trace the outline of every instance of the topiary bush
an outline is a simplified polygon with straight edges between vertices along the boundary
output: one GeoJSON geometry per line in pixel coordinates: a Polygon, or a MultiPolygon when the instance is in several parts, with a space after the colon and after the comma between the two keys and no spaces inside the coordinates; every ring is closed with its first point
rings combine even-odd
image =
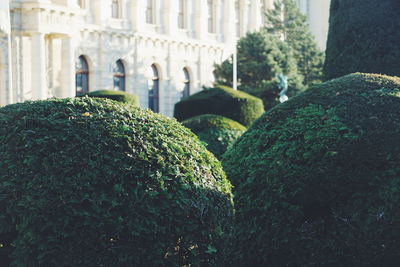
{"type": "Polygon", "coordinates": [[[200,115],[186,120],[181,123],[194,132],[199,138],[199,139],[207,144],[207,149],[211,152],[219,159],[225,152],[246,129],[247,128],[237,122],[225,117],[217,115],[211,114],[207,114],[203,115],[200,115]]]}
{"type": "Polygon", "coordinates": [[[131,109],[109,100],[84,97],[72,99],[55,99],[10,105],[0,109],[0,248],[0,262],[12,262],[13,266],[96,266],[222,266],[230,240],[233,214],[231,188],[218,160],[207,151],[195,135],[176,121],[143,109],[131,109]]]}
{"type": "Polygon", "coordinates": [[[99,90],[91,92],[90,92],[82,96],[96,97],[101,98],[105,98],[117,101],[126,104],[130,105],[132,107],[139,107],[139,100],[138,96],[122,91],[108,90],[107,90],[99,90]]]}
{"type": "Polygon", "coordinates": [[[397,0],[354,0],[350,1],[336,0],[332,0],[330,9],[329,30],[326,53],[326,59],[324,69],[324,73],[327,80],[351,73],[356,72],[379,73],[389,75],[400,76],[400,50],[398,46],[400,38],[400,22],[398,15],[400,12],[400,2],[397,0]]]}
{"type": "Polygon", "coordinates": [[[234,254],[237,266],[398,266],[400,262],[400,192],[400,78],[367,74],[353,74],[315,86],[266,113],[247,130],[223,156],[223,166],[234,187],[237,222],[237,241],[235,249],[244,253],[234,254]]]}
{"type": "Polygon", "coordinates": [[[246,126],[248,126],[264,112],[263,104],[261,99],[240,91],[234,90],[228,87],[221,86],[221,87],[206,89],[190,96],[175,104],[174,116],[179,122],[189,118],[204,114],[211,114],[220,115],[232,119],[246,126]]]}

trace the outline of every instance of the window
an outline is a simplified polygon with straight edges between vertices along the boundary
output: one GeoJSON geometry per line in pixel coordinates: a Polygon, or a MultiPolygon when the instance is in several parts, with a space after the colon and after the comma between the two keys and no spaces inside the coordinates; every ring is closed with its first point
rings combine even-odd
{"type": "Polygon", "coordinates": [[[113,71],[114,71],[114,90],[121,91],[125,91],[125,69],[122,61],[121,60],[117,60],[119,61],[116,61],[113,71]]]}
{"type": "Polygon", "coordinates": [[[76,95],[78,96],[87,93],[89,90],[89,71],[88,64],[84,56],[82,54],[78,59],[77,63],[76,64],[76,95]]]}
{"type": "Polygon", "coordinates": [[[208,0],[207,4],[208,10],[208,32],[211,33],[215,33],[215,16],[214,5],[214,1],[212,0],[208,0]]]}
{"type": "Polygon", "coordinates": [[[154,0],[147,0],[146,13],[146,22],[149,24],[154,24],[154,0]]]}
{"type": "Polygon", "coordinates": [[[120,13],[119,10],[119,0],[112,0],[112,5],[111,10],[112,14],[112,18],[120,18],[119,13],[120,13]]]}
{"type": "Polygon", "coordinates": [[[148,89],[149,97],[148,101],[149,101],[148,107],[154,112],[159,112],[159,74],[156,66],[153,64],[151,67],[150,73],[152,74],[148,82],[148,89]]]}
{"type": "Polygon", "coordinates": [[[183,72],[184,76],[183,84],[182,99],[188,97],[190,94],[190,76],[188,71],[187,68],[183,68],[183,72]]]}
{"type": "Polygon", "coordinates": [[[186,24],[186,20],[187,0],[179,0],[178,17],[178,27],[182,29],[183,29],[187,28],[186,24]]]}

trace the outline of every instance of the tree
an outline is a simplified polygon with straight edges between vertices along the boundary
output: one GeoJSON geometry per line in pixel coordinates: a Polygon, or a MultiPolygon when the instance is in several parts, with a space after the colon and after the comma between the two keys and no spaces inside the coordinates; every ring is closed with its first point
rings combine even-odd
{"type": "Polygon", "coordinates": [[[297,67],[299,72],[304,78],[303,84],[307,86],[322,81],[322,70],[324,59],[324,54],[317,46],[317,44],[313,35],[310,31],[306,16],[301,13],[294,0],[281,0],[274,2],[274,8],[267,11],[265,15],[265,27],[268,32],[281,38],[283,37],[285,41],[293,50],[293,55],[297,63],[297,67]]]}
{"type": "Polygon", "coordinates": [[[326,55],[326,61],[324,67],[325,78],[328,79],[334,78],[355,72],[378,73],[396,76],[400,76],[400,51],[399,47],[400,33],[400,21],[398,15],[400,12],[400,2],[397,0],[357,0],[347,1],[331,0],[329,28],[326,55]]]}
{"type": "MultiPolygon", "coordinates": [[[[238,54],[238,79],[239,89],[263,99],[266,110],[276,104],[279,97],[279,90],[276,84],[276,76],[281,73],[286,74],[289,78],[289,84],[294,88],[302,88],[302,77],[298,73],[292,50],[285,42],[281,41],[278,37],[268,33],[264,30],[257,32],[247,33],[245,37],[241,38],[238,42],[237,46],[238,54]]],[[[216,65],[215,73],[218,83],[232,87],[232,57],[223,62],[221,65],[216,65]]]]}

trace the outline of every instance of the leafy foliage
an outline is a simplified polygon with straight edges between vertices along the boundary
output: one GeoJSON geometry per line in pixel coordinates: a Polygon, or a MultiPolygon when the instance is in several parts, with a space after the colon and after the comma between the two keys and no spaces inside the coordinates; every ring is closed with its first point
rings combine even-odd
{"type": "Polygon", "coordinates": [[[132,109],[109,100],[85,97],[72,99],[55,99],[10,105],[0,109],[0,259],[2,263],[9,261],[15,266],[107,266],[196,266],[223,265],[230,240],[233,214],[231,187],[219,163],[211,153],[207,151],[195,135],[175,121],[149,111],[136,108],[132,109]]]}
{"type": "Polygon", "coordinates": [[[398,163],[400,159],[400,78],[368,74],[353,74],[318,85],[267,112],[250,127],[223,156],[223,166],[234,186],[235,202],[237,221],[237,241],[234,249],[243,253],[234,255],[235,266],[398,266],[400,262],[400,233],[397,226],[400,222],[400,168],[398,163]]]}
{"type": "Polygon", "coordinates": [[[329,79],[355,72],[378,73],[397,76],[400,76],[400,50],[398,46],[400,38],[400,20],[397,18],[400,11],[400,2],[397,0],[384,0],[380,1],[372,0],[357,0],[349,1],[331,0],[329,30],[326,53],[326,59],[324,67],[325,78],[329,79]]]}
{"type": "Polygon", "coordinates": [[[139,100],[138,96],[125,92],[121,91],[109,90],[99,90],[91,92],[81,96],[97,97],[100,98],[105,98],[117,101],[123,103],[127,104],[132,107],[139,107],[139,100]]]}
{"type": "MultiPolygon", "coordinates": [[[[237,46],[238,56],[238,75],[239,89],[262,99],[266,110],[268,110],[279,103],[279,89],[276,76],[282,73],[289,77],[289,88],[288,93],[290,97],[296,95],[312,84],[319,83],[322,79],[322,68],[324,59],[324,55],[317,46],[315,39],[309,29],[306,17],[302,14],[293,0],[283,0],[279,1],[274,1],[274,8],[267,11],[265,15],[265,27],[258,32],[249,33],[244,37],[240,39],[237,46]]],[[[232,86],[232,58],[229,58],[220,65],[216,65],[216,72],[217,83],[225,85],[232,86]]]]}
{"type": "MultiPolygon", "coordinates": [[[[270,34],[263,30],[263,31],[247,33],[245,37],[241,38],[238,42],[237,48],[238,62],[238,81],[239,85],[238,89],[262,99],[264,106],[267,110],[278,103],[279,95],[279,88],[276,79],[277,75],[283,73],[289,76],[290,93],[294,94],[303,89],[302,82],[303,78],[298,73],[292,50],[286,43],[280,40],[278,36],[270,34]]],[[[215,65],[215,73],[218,84],[232,86],[233,69],[232,68],[232,57],[224,61],[221,65],[215,65]]]]}
{"type": "MultiPolygon", "coordinates": [[[[289,46],[278,38],[264,31],[260,31],[258,32],[250,32],[244,37],[239,40],[237,45],[238,65],[238,81],[241,85],[254,88],[260,87],[264,82],[272,80],[280,73],[284,73],[291,77],[296,76],[297,72],[296,66],[293,57],[292,51],[289,46]]],[[[221,64],[216,66],[215,74],[219,82],[230,85],[232,84],[232,59],[228,59],[221,64]]]]}
{"type": "Polygon", "coordinates": [[[200,140],[206,143],[208,150],[214,154],[219,159],[225,152],[246,129],[247,128],[237,122],[222,116],[210,114],[206,114],[193,117],[183,121],[182,124],[187,127],[191,130],[198,136],[200,140]]]}
{"type": "Polygon", "coordinates": [[[261,99],[255,97],[243,92],[231,89],[231,88],[223,86],[212,88],[206,88],[206,89],[188,97],[175,104],[174,116],[180,121],[203,114],[211,114],[220,115],[229,118],[242,124],[248,126],[255,120],[263,114],[264,108],[261,99]]]}
{"type": "Polygon", "coordinates": [[[298,71],[304,79],[303,84],[307,86],[320,82],[323,78],[322,74],[322,70],[324,59],[324,54],[318,47],[314,36],[310,31],[306,16],[302,14],[294,0],[281,0],[277,1],[274,1],[274,8],[267,10],[265,17],[265,27],[268,32],[277,36],[283,36],[286,42],[293,51],[293,55],[298,71]]]}

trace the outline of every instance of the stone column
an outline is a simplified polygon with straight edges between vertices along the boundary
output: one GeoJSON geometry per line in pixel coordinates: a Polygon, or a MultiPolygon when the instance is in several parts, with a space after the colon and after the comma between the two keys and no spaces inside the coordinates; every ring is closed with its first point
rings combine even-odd
{"type": "Polygon", "coordinates": [[[62,78],[61,83],[62,89],[58,97],[75,97],[75,60],[76,62],[75,55],[75,51],[73,42],[73,38],[70,36],[63,36],[62,39],[62,78]]]}
{"type": "Polygon", "coordinates": [[[131,20],[132,30],[137,32],[139,31],[143,31],[146,21],[146,1],[142,0],[140,1],[136,0],[132,0],[131,3],[131,15],[130,13],[131,20]]]}
{"type": "MultiPolygon", "coordinates": [[[[235,4],[235,0],[228,0],[230,1],[225,1],[224,9],[225,11],[223,19],[223,41],[232,49],[234,48],[236,41],[236,25],[235,4]]],[[[231,54],[231,51],[229,51],[228,54],[231,54]]]]}
{"type": "Polygon", "coordinates": [[[256,31],[261,27],[262,23],[262,19],[261,17],[262,13],[261,8],[261,4],[260,0],[255,0],[251,2],[251,8],[250,27],[250,31],[256,31]]]}
{"type": "Polygon", "coordinates": [[[186,12],[186,17],[184,17],[185,21],[186,28],[189,32],[191,38],[194,38],[194,30],[193,25],[195,24],[191,23],[194,21],[194,14],[195,14],[193,10],[193,6],[194,4],[192,0],[188,0],[185,12],[186,12]]]}
{"type": "Polygon", "coordinates": [[[33,99],[47,99],[47,90],[48,90],[46,82],[46,67],[45,38],[44,40],[45,35],[42,33],[36,33],[31,35],[32,45],[32,95],[33,99]]]}
{"type": "MultiPolygon", "coordinates": [[[[98,25],[102,25],[106,23],[111,16],[111,3],[110,1],[100,0],[96,0],[95,3],[90,4],[90,13],[93,14],[94,18],[94,23],[98,25]]],[[[91,0],[86,0],[86,2],[91,1],[95,1],[91,0]]]]}
{"type": "Polygon", "coordinates": [[[0,47],[0,78],[2,79],[0,87],[0,105],[10,104],[13,100],[12,87],[12,79],[11,72],[12,68],[11,59],[11,41],[10,36],[11,32],[10,21],[10,16],[9,1],[0,1],[0,36],[3,40],[3,51],[0,47]],[[6,35],[3,37],[2,35],[6,35]]]}
{"type": "Polygon", "coordinates": [[[0,50],[0,106],[13,103],[14,98],[13,95],[12,81],[11,70],[12,70],[11,66],[10,50],[9,43],[7,43],[7,46],[3,48],[5,49],[0,50]]]}
{"type": "Polygon", "coordinates": [[[241,24],[242,30],[241,29],[243,37],[250,29],[249,28],[249,22],[250,18],[249,15],[250,3],[252,3],[248,0],[242,0],[241,2],[242,14],[242,26],[241,24]]]}
{"type": "Polygon", "coordinates": [[[195,11],[195,25],[196,35],[197,39],[203,40],[206,39],[208,32],[208,16],[207,1],[205,0],[201,0],[203,1],[196,1],[195,6],[196,4],[195,11]]]}
{"type": "Polygon", "coordinates": [[[164,33],[173,36],[176,34],[178,21],[177,22],[178,14],[178,2],[175,0],[164,0],[163,7],[163,15],[164,13],[163,19],[164,33]]]}
{"type": "Polygon", "coordinates": [[[22,66],[21,53],[22,47],[22,37],[18,36],[14,31],[10,39],[10,55],[13,55],[12,59],[11,57],[11,62],[9,66],[10,72],[11,77],[12,75],[12,82],[13,86],[11,87],[14,92],[16,96],[16,102],[20,102],[24,100],[24,95],[23,88],[21,84],[22,66]]]}
{"type": "Polygon", "coordinates": [[[215,12],[214,17],[215,28],[215,32],[219,37],[222,33],[221,24],[222,20],[221,11],[221,0],[215,0],[214,3],[214,8],[215,12]]]}

